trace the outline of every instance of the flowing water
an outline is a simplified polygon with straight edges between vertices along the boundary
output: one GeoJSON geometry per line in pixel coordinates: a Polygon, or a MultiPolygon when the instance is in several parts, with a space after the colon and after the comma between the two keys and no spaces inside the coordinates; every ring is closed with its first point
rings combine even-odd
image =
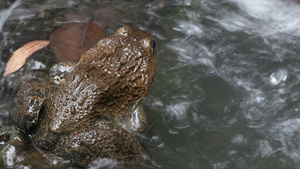
{"type": "MultiPolygon", "coordinates": [[[[145,109],[149,123],[147,131],[138,137],[144,148],[151,165],[161,168],[238,169],[263,169],[267,168],[286,169],[295,169],[300,168],[300,93],[300,47],[300,5],[293,1],[279,0],[193,0],[116,1],[118,0],[95,2],[87,0],[71,0],[67,1],[55,0],[29,0],[25,1],[17,0],[9,7],[0,11],[1,50],[0,63],[0,71],[3,72],[7,61],[16,48],[31,40],[40,39],[47,39],[49,34],[63,23],[62,15],[67,11],[100,7],[104,5],[111,5],[115,12],[115,17],[103,31],[106,36],[111,35],[120,25],[130,25],[136,30],[144,29],[152,33],[156,41],[158,49],[158,66],[152,87],[144,102],[145,109]],[[46,10],[57,14],[48,26],[47,19],[38,19],[39,13],[46,10]],[[36,27],[41,25],[47,25],[42,29],[36,27]],[[55,28],[48,28],[51,24],[55,28]]],[[[17,74],[0,80],[0,124],[2,128],[11,127],[8,117],[13,108],[15,95],[22,73],[17,74]]],[[[1,162],[8,168],[32,168],[36,162],[22,163],[23,158],[19,158],[15,146],[7,145],[3,140],[0,144],[2,153],[1,162]]],[[[44,68],[45,64],[32,59],[28,69],[33,70],[44,68]]],[[[103,160],[100,165],[116,166],[114,162],[103,160]]]]}

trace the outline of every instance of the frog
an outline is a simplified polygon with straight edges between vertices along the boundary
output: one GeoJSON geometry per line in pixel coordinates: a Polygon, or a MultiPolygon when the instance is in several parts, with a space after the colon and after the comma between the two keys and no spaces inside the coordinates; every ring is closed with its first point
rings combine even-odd
{"type": "Polygon", "coordinates": [[[154,77],[157,63],[157,51],[155,42],[149,32],[145,31],[133,32],[132,28],[128,26],[123,26],[116,31],[114,35],[104,38],[99,41],[91,48],[81,55],[80,60],[75,64],[67,64],[66,68],[63,73],[58,69],[63,65],[54,65],[50,72],[50,76],[54,79],[48,78],[36,78],[30,79],[23,84],[17,94],[17,103],[19,112],[18,127],[30,135],[33,142],[38,148],[52,152],[61,158],[69,160],[76,166],[86,167],[93,161],[100,158],[111,158],[123,161],[142,161],[143,151],[141,144],[135,136],[137,133],[141,133],[145,130],[147,123],[146,116],[142,106],[142,102],[147,94],[154,77]]]}

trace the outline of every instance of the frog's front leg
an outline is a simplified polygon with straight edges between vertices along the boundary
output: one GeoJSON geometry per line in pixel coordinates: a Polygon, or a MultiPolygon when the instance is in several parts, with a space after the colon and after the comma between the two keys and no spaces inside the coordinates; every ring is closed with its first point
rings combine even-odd
{"type": "Polygon", "coordinates": [[[136,138],[131,134],[122,128],[108,121],[102,120],[103,121],[96,122],[96,124],[89,128],[79,130],[73,132],[68,135],[61,137],[54,151],[54,153],[66,159],[70,159],[73,164],[86,167],[94,160],[98,158],[109,157],[126,161],[140,161],[142,158],[142,149],[140,144],[136,138]]]}
{"type": "Polygon", "coordinates": [[[35,78],[30,80],[22,86],[17,94],[18,107],[20,116],[19,128],[26,130],[29,130],[37,123],[39,115],[39,112],[43,104],[45,97],[45,87],[43,87],[43,84],[41,80],[35,78]]]}
{"type": "Polygon", "coordinates": [[[29,130],[38,123],[39,114],[44,102],[47,95],[47,85],[49,88],[49,85],[47,81],[40,79],[34,78],[29,80],[24,84],[21,87],[18,93],[17,94],[17,102],[19,113],[19,120],[18,124],[20,128],[25,130],[29,130]]]}

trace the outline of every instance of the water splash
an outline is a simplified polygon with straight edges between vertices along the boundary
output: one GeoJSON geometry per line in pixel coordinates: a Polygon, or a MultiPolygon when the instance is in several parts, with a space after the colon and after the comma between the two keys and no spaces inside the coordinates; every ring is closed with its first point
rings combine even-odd
{"type": "Polygon", "coordinates": [[[214,20],[216,21],[226,29],[230,31],[244,31],[250,34],[258,34],[264,37],[273,37],[278,38],[281,34],[290,35],[290,34],[300,36],[300,30],[299,26],[300,22],[300,18],[298,17],[300,13],[299,9],[300,5],[279,0],[228,0],[228,1],[237,5],[240,11],[226,11],[224,15],[219,19],[215,18],[214,20]]]}
{"type": "Polygon", "coordinates": [[[10,167],[12,167],[14,165],[16,156],[16,148],[14,146],[8,145],[10,146],[6,147],[6,156],[4,157],[6,161],[5,161],[7,166],[10,167]]]}
{"type": "Polygon", "coordinates": [[[113,168],[117,165],[117,161],[115,159],[105,158],[103,158],[99,159],[101,158],[94,160],[92,164],[89,167],[89,169],[107,168],[113,168]]]}
{"type": "Polygon", "coordinates": [[[280,83],[281,82],[282,82],[286,81],[288,73],[286,70],[282,69],[276,71],[270,75],[270,82],[272,85],[276,85],[280,83]]]}

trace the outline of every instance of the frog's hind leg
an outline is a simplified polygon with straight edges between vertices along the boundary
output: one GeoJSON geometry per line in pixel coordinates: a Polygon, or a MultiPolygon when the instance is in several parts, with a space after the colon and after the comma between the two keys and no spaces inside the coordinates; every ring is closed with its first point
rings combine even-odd
{"type": "Polygon", "coordinates": [[[67,159],[71,160],[73,164],[86,167],[94,160],[98,158],[109,157],[126,161],[138,161],[142,159],[142,149],[140,144],[134,136],[125,130],[118,126],[109,122],[105,121],[101,121],[96,124],[92,128],[82,129],[74,132],[64,137],[61,137],[60,143],[59,143],[54,151],[57,155],[67,159]]]}

